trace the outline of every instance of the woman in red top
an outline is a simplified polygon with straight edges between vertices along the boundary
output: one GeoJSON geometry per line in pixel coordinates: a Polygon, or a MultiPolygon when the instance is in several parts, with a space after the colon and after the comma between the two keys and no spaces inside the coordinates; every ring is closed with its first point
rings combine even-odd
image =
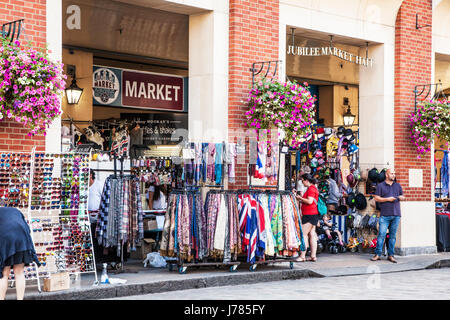
{"type": "MultiPolygon", "coordinates": [[[[308,174],[304,174],[302,177],[302,183],[307,189],[303,196],[297,195],[296,194],[296,198],[300,201],[301,205],[302,223],[302,230],[304,238],[310,240],[305,242],[307,248],[309,242],[311,249],[311,256],[307,261],[317,261],[316,255],[317,247],[317,240],[318,238],[315,229],[319,219],[318,209],[317,205],[319,196],[318,188],[315,186],[316,182],[312,176],[308,174]]],[[[298,261],[305,261],[306,251],[302,251],[298,261]]]]}

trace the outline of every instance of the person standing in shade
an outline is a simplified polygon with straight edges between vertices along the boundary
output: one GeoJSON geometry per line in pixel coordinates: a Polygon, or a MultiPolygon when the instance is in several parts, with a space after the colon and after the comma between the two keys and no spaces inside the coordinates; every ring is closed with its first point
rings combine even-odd
{"type": "Polygon", "coordinates": [[[401,214],[400,205],[400,201],[405,201],[406,199],[403,195],[403,191],[401,185],[396,182],[395,169],[388,169],[386,172],[386,177],[384,182],[378,184],[374,198],[379,204],[380,208],[379,231],[377,240],[377,244],[375,254],[371,259],[373,262],[381,259],[382,250],[388,229],[389,229],[388,252],[388,260],[396,264],[397,262],[394,257],[394,250],[397,230],[400,223],[401,214]]]}
{"type": "Polygon", "coordinates": [[[24,266],[28,266],[34,262],[40,266],[31,236],[31,231],[21,211],[15,208],[7,207],[1,207],[0,210],[0,300],[4,300],[6,295],[8,284],[8,279],[12,267],[13,270],[17,296],[17,300],[23,300],[25,291],[25,281],[24,266]]]}
{"type": "Polygon", "coordinates": [[[91,233],[93,242],[94,252],[96,263],[100,262],[100,254],[101,254],[95,234],[100,205],[101,203],[101,198],[103,191],[103,185],[95,176],[95,171],[90,170],[89,193],[88,206],[89,218],[91,226],[91,233]]]}

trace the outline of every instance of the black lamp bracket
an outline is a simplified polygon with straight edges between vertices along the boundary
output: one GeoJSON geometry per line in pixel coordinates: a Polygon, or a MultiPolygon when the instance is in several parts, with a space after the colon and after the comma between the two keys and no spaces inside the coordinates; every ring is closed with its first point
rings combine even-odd
{"type": "Polygon", "coordinates": [[[70,77],[75,78],[76,76],[76,66],[74,65],[67,65],[67,75],[72,76],[70,77]]]}

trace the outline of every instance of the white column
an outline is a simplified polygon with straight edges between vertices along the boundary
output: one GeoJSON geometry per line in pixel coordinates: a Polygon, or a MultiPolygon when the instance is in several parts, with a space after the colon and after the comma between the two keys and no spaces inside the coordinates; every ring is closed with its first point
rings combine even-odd
{"type": "MultiPolygon", "coordinates": [[[[46,40],[52,61],[60,63],[62,60],[62,4],[61,0],[46,0],[46,40]]],[[[58,117],[50,126],[47,131],[45,148],[46,152],[61,152],[61,117],[58,117]]]]}
{"type": "Polygon", "coordinates": [[[367,168],[371,169],[374,165],[381,170],[384,164],[394,165],[394,79],[395,57],[395,49],[394,44],[386,43],[384,44],[376,45],[369,47],[369,57],[373,58],[374,62],[373,67],[360,67],[359,107],[360,157],[361,168],[367,168]]]}
{"type": "Polygon", "coordinates": [[[228,140],[228,44],[229,26],[228,1],[217,1],[215,11],[190,16],[189,24],[189,141],[206,142],[220,142],[228,140]]]}

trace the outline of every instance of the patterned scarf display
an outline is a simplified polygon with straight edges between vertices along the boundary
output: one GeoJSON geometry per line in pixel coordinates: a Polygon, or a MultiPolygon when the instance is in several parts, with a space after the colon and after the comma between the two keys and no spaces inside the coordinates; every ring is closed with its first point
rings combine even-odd
{"type": "Polygon", "coordinates": [[[139,182],[137,178],[131,176],[119,177],[110,176],[106,180],[101,199],[99,218],[97,225],[96,232],[98,244],[106,248],[117,247],[117,256],[121,256],[121,248],[126,246],[133,249],[137,243],[141,241],[144,235],[143,226],[143,214],[140,191],[139,182]]]}
{"type": "Polygon", "coordinates": [[[288,192],[256,192],[208,191],[203,203],[200,192],[175,192],[170,194],[160,249],[161,256],[176,257],[189,261],[195,258],[199,260],[210,258],[216,260],[221,258],[225,262],[236,261],[241,253],[245,254],[247,262],[254,263],[258,260],[263,261],[268,257],[290,257],[305,248],[301,227],[299,209],[293,194],[288,192]]]}

